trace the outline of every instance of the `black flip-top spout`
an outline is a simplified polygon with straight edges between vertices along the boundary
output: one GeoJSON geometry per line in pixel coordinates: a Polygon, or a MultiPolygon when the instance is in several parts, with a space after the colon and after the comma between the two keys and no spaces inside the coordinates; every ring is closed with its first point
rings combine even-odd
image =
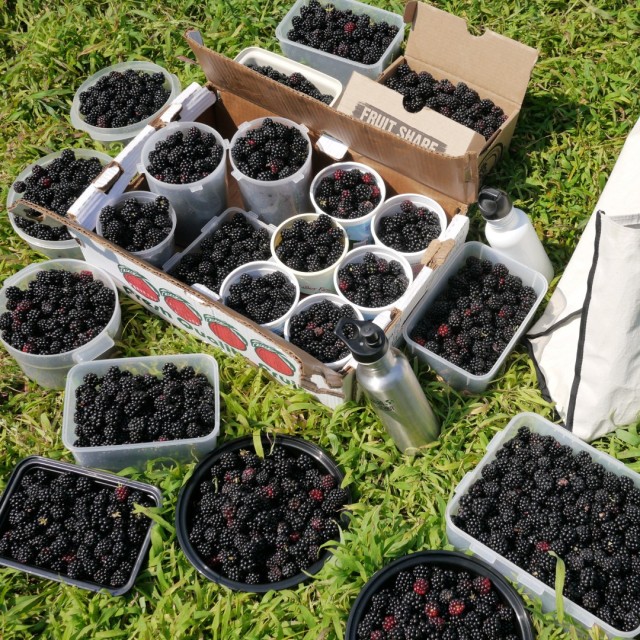
{"type": "Polygon", "coordinates": [[[375,362],[381,358],[388,350],[388,340],[382,328],[370,321],[363,321],[346,318],[341,318],[336,325],[335,330],[335,334],[347,345],[356,361],[364,363],[370,363],[375,362]]]}
{"type": "Polygon", "coordinates": [[[479,192],[478,199],[478,206],[483,217],[489,221],[502,219],[508,215],[512,209],[512,203],[507,193],[497,188],[489,187],[485,187],[479,192]]]}

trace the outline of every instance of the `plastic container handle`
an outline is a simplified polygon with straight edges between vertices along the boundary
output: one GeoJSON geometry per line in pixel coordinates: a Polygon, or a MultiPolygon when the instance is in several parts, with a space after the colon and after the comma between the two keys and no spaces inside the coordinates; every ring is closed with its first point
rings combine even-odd
{"type": "Polygon", "coordinates": [[[203,186],[201,184],[199,185],[191,186],[189,187],[189,191],[193,193],[199,192],[203,190],[203,186]]]}
{"type": "Polygon", "coordinates": [[[238,181],[239,181],[246,177],[244,174],[237,169],[233,169],[230,174],[238,181]]]}
{"type": "Polygon", "coordinates": [[[473,478],[473,472],[468,472],[457,485],[454,491],[454,495],[458,495],[460,493],[464,492],[468,487],[470,485],[473,478]]]}
{"type": "Polygon", "coordinates": [[[85,362],[94,360],[98,357],[106,352],[114,346],[115,342],[106,332],[104,335],[100,336],[93,341],[89,343],[84,347],[80,347],[72,356],[73,361],[77,363],[85,362]]]}

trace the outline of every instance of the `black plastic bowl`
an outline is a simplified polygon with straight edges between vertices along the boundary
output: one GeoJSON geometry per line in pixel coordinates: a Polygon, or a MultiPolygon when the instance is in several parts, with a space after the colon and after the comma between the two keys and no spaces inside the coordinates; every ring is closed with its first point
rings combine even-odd
{"type": "MultiPolygon", "coordinates": [[[[305,571],[286,579],[271,583],[251,584],[231,580],[217,572],[205,563],[203,559],[190,542],[188,532],[192,520],[191,505],[193,494],[216,461],[225,453],[246,449],[254,452],[253,437],[244,437],[229,442],[220,447],[197,465],[191,477],[182,489],[178,498],[176,513],[176,525],[178,541],[189,562],[206,578],[234,590],[257,593],[291,588],[312,578],[322,567],[332,554],[325,549],[320,558],[305,571]]],[[[271,437],[263,435],[261,439],[265,456],[273,444],[311,456],[319,467],[336,478],[338,487],[343,482],[344,474],[328,453],[316,445],[300,438],[282,435],[271,437]]],[[[349,522],[348,511],[343,511],[338,522],[343,529],[347,527],[349,522]]],[[[347,504],[352,503],[353,497],[349,487],[345,487],[348,496],[347,504]]]]}
{"type": "Polygon", "coordinates": [[[528,614],[520,597],[513,587],[502,576],[486,563],[476,558],[458,552],[444,551],[422,551],[399,558],[380,570],[367,582],[355,601],[351,609],[347,624],[345,640],[357,640],[357,628],[365,613],[371,597],[379,591],[391,585],[398,573],[422,564],[460,571],[464,571],[489,578],[503,601],[514,610],[517,620],[518,634],[521,640],[536,640],[528,614]]]}

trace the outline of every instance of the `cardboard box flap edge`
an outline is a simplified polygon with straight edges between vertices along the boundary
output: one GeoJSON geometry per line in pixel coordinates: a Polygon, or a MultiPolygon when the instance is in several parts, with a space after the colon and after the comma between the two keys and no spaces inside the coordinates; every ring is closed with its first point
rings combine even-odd
{"type": "Polygon", "coordinates": [[[472,65],[475,83],[517,104],[522,104],[529,82],[532,70],[538,58],[538,50],[489,30],[477,37],[468,31],[467,23],[464,19],[416,0],[411,0],[405,7],[404,20],[412,24],[405,51],[406,57],[426,62],[434,66],[462,77],[468,74],[472,65]]]}

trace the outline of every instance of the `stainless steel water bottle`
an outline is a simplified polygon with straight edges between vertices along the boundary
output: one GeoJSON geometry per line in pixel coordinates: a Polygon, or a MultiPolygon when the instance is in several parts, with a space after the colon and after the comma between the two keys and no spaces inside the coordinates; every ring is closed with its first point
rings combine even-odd
{"type": "Polygon", "coordinates": [[[383,330],[371,321],[363,321],[343,318],[338,321],[334,332],[349,348],[358,364],[356,375],[358,381],[389,434],[402,452],[410,455],[416,452],[418,448],[437,439],[440,429],[439,422],[426,398],[406,356],[396,348],[391,347],[383,330]]]}

